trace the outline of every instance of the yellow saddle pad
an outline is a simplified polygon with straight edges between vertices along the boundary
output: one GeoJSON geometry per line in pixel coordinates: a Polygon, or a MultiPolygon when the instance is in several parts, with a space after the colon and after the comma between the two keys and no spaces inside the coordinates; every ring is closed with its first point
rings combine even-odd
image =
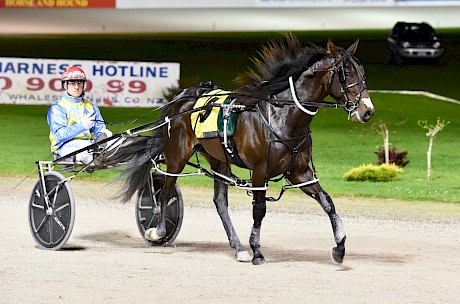
{"type": "Polygon", "coordinates": [[[197,138],[213,138],[219,136],[219,128],[218,123],[219,117],[219,113],[221,109],[220,105],[224,103],[229,103],[230,101],[229,94],[232,92],[219,89],[216,89],[202,95],[197,101],[194,106],[194,109],[200,108],[209,104],[213,104],[214,106],[208,109],[204,109],[200,111],[193,112],[191,115],[191,124],[197,138]]]}

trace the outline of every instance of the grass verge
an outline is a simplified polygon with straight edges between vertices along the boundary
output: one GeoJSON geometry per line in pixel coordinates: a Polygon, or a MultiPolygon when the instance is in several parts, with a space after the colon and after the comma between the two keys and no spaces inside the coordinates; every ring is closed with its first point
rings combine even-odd
{"type": "MultiPolygon", "coordinates": [[[[333,196],[360,196],[390,198],[409,200],[423,200],[449,202],[460,202],[460,178],[455,168],[460,168],[460,159],[455,155],[460,149],[458,138],[460,131],[460,117],[457,116],[459,105],[426,97],[376,93],[371,96],[377,111],[372,121],[367,124],[353,124],[347,120],[347,115],[343,110],[322,109],[312,123],[313,143],[313,159],[323,188],[333,196]],[[373,124],[379,121],[385,122],[390,132],[390,143],[400,151],[404,150],[409,152],[407,157],[411,162],[404,168],[404,172],[391,182],[350,182],[343,179],[344,173],[363,164],[376,163],[378,157],[375,153],[383,142],[382,137],[375,129],[373,124]],[[418,124],[419,119],[435,123],[438,116],[451,122],[435,139],[433,155],[433,182],[428,182],[426,176],[426,153],[428,146],[428,140],[423,129],[418,124]]],[[[46,123],[47,106],[26,106],[0,105],[0,120],[4,124],[0,131],[0,140],[3,144],[0,153],[0,173],[4,175],[26,176],[35,168],[34,161],[46,159],[49,155],[48,127],[46,123]]],[[[120,124],[109,127],[114,131],[118,132],[141,124],[156,119],[160,113],[137,108],[120,109],[103,108],[102,112],[107,121],[125,121],[149,113],[131,125],[120,124]]],[[[83,174],[81,178],[103,179],[107,180],[115,178],[119,170],[102,170],[91,174],[83,174]]],[[[205,177],[179,178],[180,183],[196,186],[211,186],[212,181],[205,177]]],[[[281,184],[270,185],[269,195],[275,196],[281,184]]],[[[233,173],[247,178],[247,171],[235,168],[233,173]]],[[[31,176],[36,179],[36,173],[31,176]]]]}

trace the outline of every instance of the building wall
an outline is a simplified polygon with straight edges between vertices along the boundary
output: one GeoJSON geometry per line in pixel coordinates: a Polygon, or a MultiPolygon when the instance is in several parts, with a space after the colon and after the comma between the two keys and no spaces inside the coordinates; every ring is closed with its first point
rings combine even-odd
{"type": "Polygon", "coordinates": [[[426,21],[436,28],[460,28],[460,6],[444,7],[415,7],[411,6],[399,7],[348,7],[278,8],[225,8],[203,9],[199,8],[189,9],[48,9],[18,9],[6,8],[0,9],[0,34],[31,34],[106,33],[183,32],[196,32],[261,31],[337,30],[344,29],[389,29],[398,21],[426,21]]]}

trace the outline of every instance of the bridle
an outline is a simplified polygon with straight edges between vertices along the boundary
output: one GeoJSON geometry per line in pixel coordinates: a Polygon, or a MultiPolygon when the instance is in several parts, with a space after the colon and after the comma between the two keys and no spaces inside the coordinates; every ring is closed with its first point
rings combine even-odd
{"type": "Polygon", "coordinates": [[[331,58],[332,67],[330,69],[330,75],[328,83],[329,89],[332,84],[332,80],[334,73],[337,77],[338,81],[340,85],[341,92],[343,96],[345,101],[344,106],[345,110],[349,113],[349,117],[359,106],[359,101],[360,101],[362,92],[367,89],[365,81],[364,70],[363,66],[359,62],[357,58],[347,52],[346,53],[342,52],[342,55],[340,59],[336,61],[336,58],[331,58]],[[358,76],[358,81],[348,85],[346,83],[346,78],[347,76],[344,69],[344,61],[348,59],[357,72],[358,76]],[[359,91],[354,101],[349,99],[347,93],[351,88],[356,86],[360,86],[359,91]]]}
{"type": "MultiPolygon", "coordinates": [[[[330,90],[334,75],[336,75],[340,88],[342,94],[344,98],[344,105],[342,106],[348,113],[349,120],[354,111],[359,107],[359,101],[360,101],[362,92],[367,89],[365,79],[364,69],[357,58],[348,52],[342,51],[342,55],[338,60],[334,57],[330,58],[331,64],[331,68],[323,69],[319,68],[321,61],[317,62],[306,70],[306,75],[311,76],[318,72],[329,72],[328,91],[330,90]],[[346,83],[347,76],[344,67],[344,61],[349,60],[357,72],[358,76],[358,81],[348,85],[346,83]],[[347,93],[349,90],[356,86],[360,86],[359,91],[354,101],[349,99],[347,93]]],[[[299,102],[295,90],[294,82],[292,76],[289,79],[289,83],[291,94],[295,103],[300,110],[312,116],[316,114],[318,110],[312,111],[305,108],[302,104],[306,102],[299,102]]]]}

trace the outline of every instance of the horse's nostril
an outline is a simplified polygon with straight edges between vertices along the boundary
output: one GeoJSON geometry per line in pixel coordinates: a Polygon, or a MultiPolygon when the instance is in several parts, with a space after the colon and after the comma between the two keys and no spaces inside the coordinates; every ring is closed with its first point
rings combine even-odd
{"type": "Polygon", "coordinates": [[[365,121],[368,121],[373,115],[373,111],[366,111],[363,118],[364,118],[365,121]]]}

